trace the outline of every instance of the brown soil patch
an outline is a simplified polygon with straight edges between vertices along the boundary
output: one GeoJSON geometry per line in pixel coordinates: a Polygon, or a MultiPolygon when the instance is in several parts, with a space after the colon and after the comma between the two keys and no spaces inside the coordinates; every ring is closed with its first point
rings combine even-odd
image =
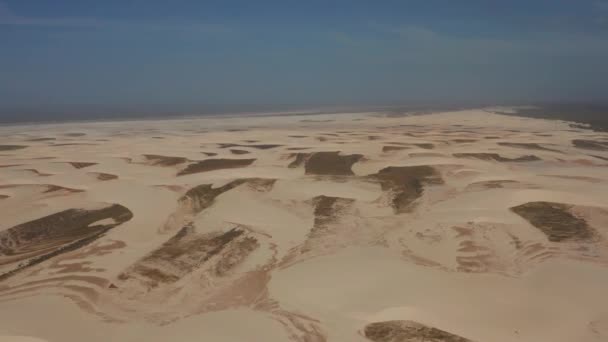
{"type": "Polygon", "coordinates": [[[21,145],[0,145],[0,151],[10,151],[24,149],[28,147],[29,146],[21,145]]]}
{"type": "Polygon", "coordinates": [[[145,157],[148,165],[157,166],[173,166],[178,165],[184,163],[188,161],[188,159],[183,157],[168,156],[148,154],[142,155],[145,157]]]}
{"type": "Polygon", "coordinates": [[[365,337],[374,342],[419,342],[423,341],[434,342],[473,342],[463,337],[432,327],[428,326],[412,321],[400,320],[392,321],[375,322],[367,325],[364,329],[364,333],[365,337]]]}
{"type": "Polygon", "coordinates": [[[505,162],[524,162],[537,161],[542,160],[538,157],[533,155],[527,155],[515,158],[507,158],[500,155],[496,153],[454,153],[453,156],[459,158],[470,158],[483,160],[505,162]]]}
{"type": "Polygon", "coordinates": [[[339,152],[317,152],[311,154],[309,157],[305,159],[305,174],[310,175],[354,175],[351,169],[352,165],[361,159],[364,156],[360,154],[346,155],[340,155],[339,152]]]}
{"type": "Polygon", "coordinates": [[[422,166],[390,167],[382,169],[378,173],[367,176],[371,179],[379,181],[383,191],[389,191],[392,198],[391,203],[396,213],[402,213],[409,212],[414,208],[414,203],[422,194],[424,189],[424,185],[443,184],[443,180],[440,175],[433,167],[424,165],[422,166]]]}
{"type": "Polygon", "coordinates": [[[257,159],[207,159],[189,165],[185,168],[177,173],[177,176],[187,175],[189,174],[207,172],[224,169],[239,168],[245,167],[250,165],[257,159]]]}
{"type": "Polygon", "coordinates": [[[602,151],[608,151],[608,142],[604,142],[592,140],[576,139],[571,141],[576,148],[584,149],[602,151]]]}
{"type": "Polygon", "coordinates": [[[544,233],[550,241],[554,242],[577,241],[591,241],[595,239],[596,233],[594,229],[587,224],[587,221],[574,215],[571,212],[572,205],[560,203],[548,202],[529,202],[509,209],[522,217],[544,233]]]}
{"type": "Polygon", "coordinates": [[[457,143],[472,143],[478,141],[475,139],[453,139],[450,141],[457,143]]]}
{"type": "Polygon", "coordinates": [[[212,152],[201,152],[201,153],[211,157],[219,155],[217,154],[219,153],[212,152]]]}
{"type": "Polygon", "coordinates": [[[117,204],[113,204],[104,208],[92,210],[78,209],[70,209],[21,224],[0,232],[0,265],[12,265],[12,269],[0,276],[0,280],[8,277],[25,268],[39,263],[59,254],[77,249],[92,242],[109,230],[131,219],[133,215],[126,207],[117,204]],[[92,224],[103,219],[113,219],[114,223],[108,224],[92,224]]]}
{"type": "Polygon", "coordinates": [[[70,165],[77,169],[80,169],[88,167],[95,165],[99,164],[98,163],[92,162],[68,162],[70,165]]]}

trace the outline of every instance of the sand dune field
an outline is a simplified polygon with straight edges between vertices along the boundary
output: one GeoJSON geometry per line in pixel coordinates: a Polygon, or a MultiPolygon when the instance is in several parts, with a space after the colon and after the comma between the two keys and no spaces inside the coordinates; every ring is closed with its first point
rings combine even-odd
{"type": "Polygon", "coordinates": [[[496,114],[490,108],[412,116],[387,116],[377,113],[235,117],[0,126],[0,340],[29,342],[182,341],[406,342],[413,341],[458,342],[608,342],[608,135],[569,123],[496,114]]]}

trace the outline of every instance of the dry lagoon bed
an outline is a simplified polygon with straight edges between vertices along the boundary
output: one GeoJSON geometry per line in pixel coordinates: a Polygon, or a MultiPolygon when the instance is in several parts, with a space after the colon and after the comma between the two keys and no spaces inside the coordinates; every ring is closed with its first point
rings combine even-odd
{"type": "Polygon", "coordinates": [[[0,341],[299,341],[303,342],[346,341],[403,342],[608,341],[608,134],[586,130],[566,122],[501,115],[486,109],[391,118],[373,112],[302,116],[273,116],[0,126],[0,341]]]}

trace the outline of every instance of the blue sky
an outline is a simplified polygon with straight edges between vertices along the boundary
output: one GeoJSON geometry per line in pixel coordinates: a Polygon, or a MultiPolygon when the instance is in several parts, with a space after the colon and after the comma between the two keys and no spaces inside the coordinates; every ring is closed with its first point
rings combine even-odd
{"type": "Polygon", "coordinates": [[[608,0],[521,0],[499,1],[408,0],[331,1],[303,0],[261,1],[185,1],[0,0],[0,108],[57,108],[68,106],[127,106],[143,108],[216,105],[352,105],[467,102],[600,101],[608,98],[608,0]]]}

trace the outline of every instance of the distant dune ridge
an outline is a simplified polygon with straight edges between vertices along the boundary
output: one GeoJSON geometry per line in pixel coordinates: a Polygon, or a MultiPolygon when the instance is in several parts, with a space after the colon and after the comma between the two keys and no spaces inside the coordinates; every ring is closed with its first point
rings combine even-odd
{"type": "Polygon", "coordinates": [[[0,286],[0,341],[226,341],[495,342],[596,342],[608,340],[608,159],[608,134],[576,123],[515,116],[505,108],[480,109],[412,115],[405,113],[340,113],[299,116],[262,116],[0,126],[0,286]]]}

